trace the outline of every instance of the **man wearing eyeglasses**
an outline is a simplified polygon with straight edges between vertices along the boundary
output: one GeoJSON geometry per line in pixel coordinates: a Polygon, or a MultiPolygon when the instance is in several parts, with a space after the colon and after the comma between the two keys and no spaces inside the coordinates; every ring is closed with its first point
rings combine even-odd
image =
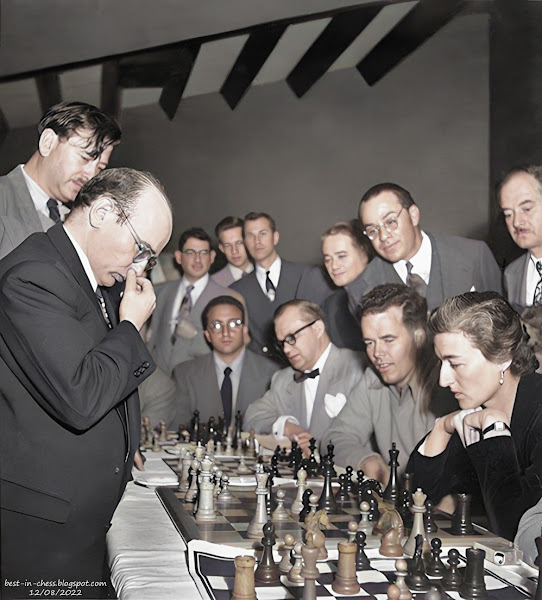
{"type": "Polygon", "coordinates": [[[203,310],[201,317],[205,338],[212,348],[212,352],[176,366],[173,373],[177,386],[176,400],[177,412],[174,428],[181,424],[188,425],[193,414],[197,408],[201,421],[207,421],[212,417],[217,421],[222,414],[230,425],[238,410],[243,416],[250,403],[259,398],[269,389],[272,375],[279,368],[274,363],[246,348],[248,329],[245,322],[245,309],[242,303],[232,296],[222,295],[211,300],[203,310]]]}
{"type": "Polygon", "coordinates": [[[213,280],[222,286],[227,287],[234,282],[251,273],[254,269],[254,265],[250,260],[246,250],[243,238],[243,226],[244,222],[242,218],[231,216],[227,216],[219,222],[215,228],[215,234],[218,240],[220,251],[225,255],[228,264],[224,267],[212,275],[213,280]]]}
{"type": "Polygon", "coordinates": [[[237,292],[219,285],[209,277],[209,270],[215,259],[216,254],[211,245],[211,238],[202,228],[194,227],[184,231],[180,236],[178,249],[175,253],[175,260],[184,272],[180,280],[167,283],[157,288],[157,305],[151,323],[151,331],[149,337],[149,346],[159,368],[170,378],[176,365],[201,355],[206,354],[210,351],[205,339],[201,323],[202,311],[210,300],[221,295],[232,295],[242,302],[242,297],[237,292]]]}
{"type": "Polygon", "coordinates": [[[137,388],[152,372],[155,366],[139,332],[156,305],[152,283],[144,276],[171,236],[172,220],[170,204],[161,185],[151,175],[130,169],[109,169],[97,175],[81,189],[66,223],[58,223],[46,232],[34,233],[0,262],[0,441],[1,563],[2,581],[90,581],[79,589],[82,597],[101,597],[104,591],[105,536],[114,510],[129,478],[140,436],[140,417],[137,388]],[[127,283],[117,314],[109,301],[108,289],[118,281],[127,283]]]}
{"type": "Polygon", "coordinates": [[[364,227],[364,233],[371,241],[378,256],[368,266],[357,283],[348,290],[355,302],[359,302],[362,296],[377,285],[388,283],[405,283],[426,298],[430,312],[448,298],[472,290],[502,292],[502,277],[501,272],[488,246],[482,241],[425,232],[420,227],[420,210],[407,190],[394,183],[381,183],[370,188],[360,200],[359,215],[364,227]]]}
{"type": "Polygon", "coordinates": [[[323,312],[319,306],[307,300],[293,300],[280,306],[274,314],[274,324],[278,347],[283,351],[290,365],[273,376],[270,390],[261,398],[249,406],[245,415],[244,429],[253,428],[257,433],[274,434],[277,439],[285,437],[298,442],[306,451],[311,437],[321,440],[334,419],[345,405],[347,396],[363,377],[362,355],[348,349],[340,349],[332,344],[326,331],[323,312]]]}

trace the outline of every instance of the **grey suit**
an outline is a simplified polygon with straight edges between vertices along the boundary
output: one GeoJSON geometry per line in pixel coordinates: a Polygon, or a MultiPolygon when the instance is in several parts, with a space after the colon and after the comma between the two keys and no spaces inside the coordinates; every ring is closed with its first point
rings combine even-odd
{"type": "Polygon", "coordinates": [[[529,263],[530,253],[528,252],[515,260],[507,266],[504,272],[504,286],[506,296],[509,302],[517,312],[521,314],[526,307],[527,274],[529,263]]]}
{"type": "Polygon", "coordinates": [[[215,282],[224,287],[228,287],[229,286],[236,281],[227,265],[218,271],[211,275],[211,277],[215,282]]]}
{"type": "MultiPolygon", "coordinates": [[[[432,248],[431,268],[426,297],[429,311],[435,309],[446,299],[469,291],[473,288],[477,291],[495,291],[502,294],[502,274],[488,246],[484,242],[465,238],[431,234],[426,232],[431,242],[432,248]]],[[[369,291],[378,285],[388,283],[403,283],[391,262],[386,261],[380,257],[376,257],[369,264],[355,285],[349,285],[349,293],[354,295],[358,300],[369,291]]]]}
{"type": "MultiPolygon", "coordinates": [[[[201,421],[206,421],[212,416],[217,418],[224,413],[217,379],[213,354],[207,354],[176,366],[173,372],[177,387],[176,399],[177,411],[175,429],[180,424],[188,424],[194,411],[198,408],[201,421]]],[[[249,404],[264,395],[269,388],[272,376],[278,368],[273,362],[245,348],[236,401],[236,411],[240,411],[244,415],[249,404]]]]}
{"type": "Polygon", "coordinates": [[[38,214],[26,183],[24,176],[20,167],[16,167],[8,175],[0,177],[0,259],[8,254],[32,233],[45,231],[55,223],[46,216],[38,214]]]}
{"type": "Polygon", "coordinates": [[[309,431],[316,439],[321,440],[332,422],[325,409],[324,398],[327,393],[334,396],[341,392],[346,398],[361,380],[363,376],[362,358],[360,354],[347,349],[341,349],[332,345],[329,355],[320,375],[310,424],[307,420],[304,392],[304,384],[294,382],[294,370],[290,367],[281,370],[273,376],[270,390],[261,398],[250,405],[245,414],[244,430],[252,428],[258,433],[270,433],[274,422],[281,416],[286,415],[295,417],[303,428],[309,431]]]}
{"type": "Polygon", "coordinates": [[[208,282],[200,296],[194,304],[190,313],[190,320],[198,332],[193,339],[178,339],[172,344],[171,317],[174,303],[180,285],[179,281],[170,282],[156,288],[157,304],[151,320],[151,335],[148,345],[157,364],[166,374],[170,375],[176,365],[201,355],[209,353],[210,349],[204,337],[201,321],[201,315],[208,302],[218,296],[224,295],[233,296],[243,303],[243,298],[237,293],[228,288],[224,288],[209,278],[208,282]]]}
{"type": "Polygon", "coordinates": [[[274,301],[270,301],[266,294],[262,290],[256,276],[256,269],[249,275],[231,284],[230,288],[240,293],[245,300],[250,320],[250,330],[251,336],[250,349],[259,354],[267,355],[273,338],[273,314],[280,305],[297,297],[298,286],[306,268],[304,265],[282,260],[280,276],[274,301]]]}

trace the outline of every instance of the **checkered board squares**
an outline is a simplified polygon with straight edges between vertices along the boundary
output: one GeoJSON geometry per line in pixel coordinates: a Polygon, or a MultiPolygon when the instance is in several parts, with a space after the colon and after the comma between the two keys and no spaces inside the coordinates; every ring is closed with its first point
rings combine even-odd
{"type": "MultiPolygon", "coordinates": [[[[189,544],[189,555],[190,570],[203,597],[212,600],[230,600],[233,589],[235,573],[234,556],[221,556],[213,552],[213,545],[195,541],[189,544]]],[[[352,596],[342,596],[334,592],[331,586],[337,567],[337,561],[331,560],[318,564],[320,575],[316,584],[317,598],[329,598],[344,597],[368,600],[387,600],[387,587],[395,580],[395,560],[371,557],[371,570],[359,571],[357,575],[361,588],[359,594],[352,596]]],[[[486,570],[485,579],[489,600],[519,600],[532,597],[530,593],[511,584],[499,575],[486,570]]],[[[280,584],[270,586],[256,585],[256,593],[259,600],[301,600],[304,588],[294,586],[283,576],[280,584]]],[[[441,594],[443,599],[460,600],[459,592],[449,592],[441,594]]],[[[425,592],[412,593],[416,600],[423,600],[425,592]]],[[[436,585],[440,580],[434,579],[436,585]]]]}

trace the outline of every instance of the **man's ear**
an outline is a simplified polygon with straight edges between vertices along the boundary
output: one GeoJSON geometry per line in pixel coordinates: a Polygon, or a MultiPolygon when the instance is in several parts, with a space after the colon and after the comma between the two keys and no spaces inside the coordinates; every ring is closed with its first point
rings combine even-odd
{"type": "Polygon", "coordinates": [[[276,232],[273,232],[273,242],[274,246],[277,246],[279,242],[280,236],[278,231],[274,231],[276,232]]]}
{"type": "Polygon", "coordinates": [[[212,249],[210,253],[211,265],[214,263],[216,256],[216,251],[212,249]]]}
{"type": "Polygon", "coordinates": [[[312,327],[316,330],[318,338],[320,338],[325,332],[325,327],[324,322],[320,319],[314,323],[312,327]]]}
{"type": "Polygon", "coordinates": [[[180,250],[176,250],[174,253],[175,260],[177,264],[181,265],[182,253],[180,250]]]}
{"type": "Polygon", "coordinates": [[[89,214],[89,222],[92,228],[100,228],[108,217],[115,211],[115,205],[112,199],[104,196],[96,200],[90,205],[89,214]]]}
{"type": "Polygon", "coordinates": [[[203,331],[203,332],[206,339],[208,343],[212,345],[211,340],[211,338],[209,332],[206,330],[203,331]]]}
{"type": "Polygon", "coordinates": [[[408,213],[409,213],[412,224],[416,227],[419,225],[420,221],[420,211],[416,204],[412,204],[408,209],[408,213]]]}
{"type": "Polygon", "coordinates": [[[50,155],[52,151],[60,141],[57,134],[50,128],[45,128],[42,132],[39,139],[38,146],[39,151],[42,156],[45,157],[50,155]]]}

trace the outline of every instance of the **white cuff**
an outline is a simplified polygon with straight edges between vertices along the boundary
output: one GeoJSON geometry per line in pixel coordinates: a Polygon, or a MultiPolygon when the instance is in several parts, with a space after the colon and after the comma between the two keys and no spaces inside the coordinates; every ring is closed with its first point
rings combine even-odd
{"type": "Polygon", "coordinates": [[[272,426],[272,432],[275,438],[279,439],[284,437],[284,430],[286,422],[290,421],[295,424],[300,425],[299,421],[295,417],[291,416],[283,415],[276,420],[272,426]]]}

